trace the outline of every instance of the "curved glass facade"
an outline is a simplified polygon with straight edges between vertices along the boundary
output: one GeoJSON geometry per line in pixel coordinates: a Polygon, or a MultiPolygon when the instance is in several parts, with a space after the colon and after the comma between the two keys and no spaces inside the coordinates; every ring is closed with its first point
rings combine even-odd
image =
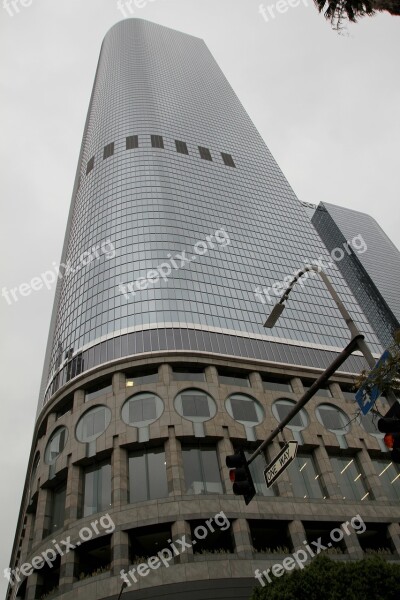
{"type": "MultiPolygon", "coordinates": [[[[40,405],[67,381],[83,371],[114,358],[159,350],[195,350],[275,360],[285,363],[325,365],[331,361],[329,349],[342,348],[349,339],[348,330],[323,284],[315,277],[296,288],[278,325],[267,334],[262,324],[283,290],[278,284],[306,263],[323,258],[326,266],[331,259],[289,185],[216,62],[202,40],[140,19],[127,19],[111,28],[103,42],[86,124],[62,259],[65,272],[58,285],[41,389],[40,405]]],[[[360,328],[377,351],[379,345],[370,326],[335,264],[327,271],[360,328]]]]}

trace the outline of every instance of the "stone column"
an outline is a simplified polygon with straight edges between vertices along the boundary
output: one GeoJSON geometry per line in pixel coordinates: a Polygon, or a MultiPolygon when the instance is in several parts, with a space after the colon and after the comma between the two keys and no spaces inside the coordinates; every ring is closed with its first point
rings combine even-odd
{"type": "Polygon", "coordinates": [[[80,493],[80,468],[77,466],[72,464],[71,459],[71,455],[68,458],[68,470],[66,494],[65,518],[64,525],[66,527],[78,520],[80,493]]]}
{"type": "Polygon", "coordinates": [[[218,441],[217,452],[220,458],[220,474],[224,489],[225,489],[225,493],[229,495],[233,494],[232,487],[232,483],[229,478],[229,470],[226,466],[225,460],[227,455],[232,455],[234,452],[233,446],[231,441],[229,438],[229,434],[228,427],[223,427],[224,438],[218,441]]]}
{"type": "Polygon", "coordinates": [[[252,389],[258,392],[263,392],[263,385],[261,376],[259,372],[251,372],[249,375],[249,379],[252,389]]]}
{"type": "Polygon", "coordinates": [[[305,530],[303,524],[300,520],[296,520],[289,522],[288,527],[289,533],[294,549],[296,549],[304,546],[303,542],[307,540],[305,530]]]}
{"type": "Polygon", "coordinates": [[[247,519],[235,519],[232,524],[232,531],[234,536],[235,544],[236,551],[240,559],[253,559],[253,546],[251,536],[250,528],[247,519]]]}
{"type": "Polygon", "coordinates": [[[127,451],[119,446],[119,441],[118,436],[114,436],[113,441],[112,468],[112,506],[114,510],[119,510],[128,503],[128,460],[127,451]]]}
{"type": "Polygon", "coordinates": [[[397,523],[392,523],[388,525],[388,534],[393,545],[398,555],[400,556],[400,525],[397,523]]]}
{"type": "Polygon", "coordinates": [[[35,521],[35,528],[33,540],[33,546],[40,544],[44,536],[44,531],[50,529],[51,509],[51,490],[42,488],[40,488],[38,494],[38,500],[36,516],[35,521]]]}
{"type": "Polygon", "coordinates": [[[182,495],[185,493],[185,482],[181,446],[180,441],[176,438],[174,426],[168,426],[169,437],[165,444],[165,451],[167,467],[167,477],[169,496],[182,495]]]}
{"type": "Polygon", "coordinates": [[[387,501],[388,499],[382,486],[378,475],[374,467],[367,449],[363,449],[356,455],[362,467],[362,472],[363,472],[368,483],[369,488],[372,493],[373,499],[380,501],[387,501]]]}
{"type": "MultiPolygon", "coordinates": [[[[185,535],[185,541],[191,541],[191,531],[189,523],[186,521],[177,521],[172,524],[172,540],[180,539],[185,535]]],[[[193,548],[186,548],[185,551],[180,554],[179,553],[179,557],[175,558],[175,561],[181,563],[187,563],[192,561],[193,553],[193,548]]],[[[179,551],[181,545],[177,544],[178,549],[179,551]]]]}
{"type": "Polygon", "coordinates": [[[205,369],[206,382],[214,385],[218,385],[218,374],[217,370],[215,366],[207,366],[205,369]]]}
{"type": "Polygon", "coordinates": [[[314,457],[317,464],[318,470],[321,474],[324,486],[325,486],[328,496],[328,498],[333,499],[341,500],[343,496],[341,492],[340,487],[337,481],[333,471],[329,457],[324,446],[320,445],[314,449],[314,457]]]}
{"type": "Polygon", "coordinates": [[[112,538],[111,544],[112,554],[112,575],[119,575],[122,569],[126,571],[129,569],[129,536],[127,532],[123,531],[114,531],[112,538]]]}

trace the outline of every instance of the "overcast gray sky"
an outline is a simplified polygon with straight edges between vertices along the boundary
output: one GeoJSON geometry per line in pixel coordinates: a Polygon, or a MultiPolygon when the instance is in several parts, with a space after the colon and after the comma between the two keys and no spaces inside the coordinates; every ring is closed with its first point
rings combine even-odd
{"type": "MultiPolygon", "coordinates": [[[[400,178],[399,74],[400,38],[400,18],[380,15],[362,20],[358,25],[349,27],[347,36],[338,36],[307,0],[266,22],[259,13],[260,0],[138,0],[134,15],[204,38],[301,201],[313,202],[328,201],[372,214],[399,248],[400,244],[399,188],[400,178]]],[[[1,104],[1,287],[12,288],[35,277],[59,262],[83,128],[101,42],[108,29],[124,17],[115,0],[32,0],[31,5],[8,14],[0,0],[1,104]]],[[[1,439],[0,465],[2,481],[0,592],[3,596],[7,585],[1,574],[9,562],[28,458],[54,290],[41,289],[9,306],[1,296],[1,439]]],[[[264,6],[274,5],[273,0],[264,0],[264,6]]]]}

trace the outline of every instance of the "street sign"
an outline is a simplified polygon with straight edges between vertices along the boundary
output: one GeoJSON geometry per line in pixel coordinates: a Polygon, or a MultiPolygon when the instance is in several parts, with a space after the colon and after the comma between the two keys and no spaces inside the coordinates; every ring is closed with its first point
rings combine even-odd
{"type": "Polygon", "coordinates": [[[375,375],[377,369],[388,360],[390,356],[390,352],[387,350],[385,350],[373,369],[371,371],[367,379],[361,388],[357,392],[355,395],[355,398],[360,408],[363,415],[366,415],[371,409],[374,405],[376,401],[380,396],[382,392],[380,388],[376,385],[370,388],[370,382],[375,375]]]}
{"type": "Polygon", "coordinates": [[[290,441],[285,445],[281,451],[273,461],[265,468],[264,473],[265,480],[268,488],[272,486],[272,485],[284,471],[288,466],[292,462],[296,456],[298,444],[298,442],[294,441],[290,441]]]}

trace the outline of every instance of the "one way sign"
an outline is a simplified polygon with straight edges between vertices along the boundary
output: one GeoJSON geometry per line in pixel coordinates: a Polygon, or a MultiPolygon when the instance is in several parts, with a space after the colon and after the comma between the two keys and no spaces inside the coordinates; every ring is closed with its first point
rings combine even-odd
{"type": "Polygon", "coordinates": [[[272,486],[272,485],[284,471],[288,466],[292,462],[296,456],[298,444],[298,442],[294,441],[290,441],[285,445],[281,451],[273,461],[265,468],[264,473],[265,480],[268,488],[272,486]]]}

